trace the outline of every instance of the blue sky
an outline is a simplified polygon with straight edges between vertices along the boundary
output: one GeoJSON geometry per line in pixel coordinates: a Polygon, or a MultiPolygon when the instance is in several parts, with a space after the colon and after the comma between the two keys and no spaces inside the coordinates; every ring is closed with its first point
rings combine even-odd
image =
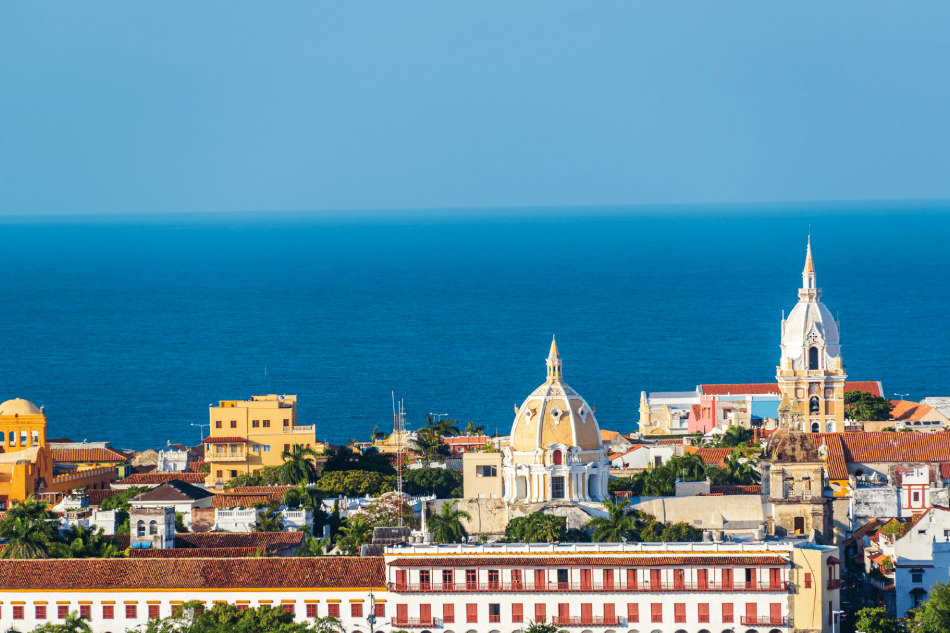
{"type": "Polygon", "coordinates": [[[328,2],[203,2],[7,2],[0,5],[0,214],[372,209],[930,198],[950,198],[950,82],[948,78],[950,5],[946,0],[905,3],[837,0],[833,2],[682,1],[328,2]]]}

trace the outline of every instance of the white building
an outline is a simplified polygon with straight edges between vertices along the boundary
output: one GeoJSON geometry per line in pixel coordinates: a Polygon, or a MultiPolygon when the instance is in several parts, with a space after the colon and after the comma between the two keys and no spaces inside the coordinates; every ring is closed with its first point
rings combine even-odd
{"type": "Polygon", "coordinates": [[[901,538],[882,537],[879,541],[881,553],[889,558],[894,568],[894,615],[903,618],[907,611],[925,601],[933,585],[938,582],[947,583],[950,576],[950,509],[935,506],[922,515],[901,538]]]}
{"type": "Polygon", "coordinates": [[[135,507],[150,508],[156,508],[173,507],[175,512],[184,514],[184,524],[190,528],[192,521],[192,510],[196,508],[210,508],[215,494],[180,480],[172,480],[135,497],[129,503],[135,507]]]}
{"type": "Polygon", "coordinates": [[[526,398],[521,407],[516,407],[510,445],[505,447],[502,467],[504,500],[509,503],[530,502],[544,502],[563,499],[573,501],[600,501],[608,495],[609,464],[606,457],[607,447],[602,446],[601,433],[592,408],[582,397],[562,381],[562,364],[556,343],[552,342],[547,362],[547,381],[526,398]]]}
{"type": "Polygon", "coordinates": [[[653,468],[664,464],[676,454],[677,444],[637,444],[621,454],[613,453],[608,454],[610,468],[623,470],[630,469],[640,469],[653,468]]]}
{"type": "MultiPolygon", "coordinates": [[[[259,514],[266,513],[267,509],[243,508],[215,508],[215,516],[214,529],[229,532],[252,532],[259,514]]],[[[313,511],[305,508],[296,508],[292,509],[281,505],[279,512],[285,531],[298,531],[303,525],[313,530],[313,511]]]]}
{"type": "Polygon", "coordinates": [[[187,471],[189,462],[189,454],[187,450],[183,450],[171,445],[170,440],[168,445],[158,450],[157,454],[156,471],[161,472],[183,472],[187,471]]]}

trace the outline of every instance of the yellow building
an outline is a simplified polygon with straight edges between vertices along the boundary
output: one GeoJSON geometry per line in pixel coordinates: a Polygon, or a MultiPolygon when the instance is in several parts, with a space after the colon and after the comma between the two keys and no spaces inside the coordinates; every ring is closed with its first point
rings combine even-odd
{"type": "Polygon", "coordinates": [[[281,452],[295,445],[302,445],[319,451],[324,446],[316,441],[314,425],[297,425],[296,395],[264,395],[252,396],[250,400],[238,400],[220,401],[218,405],[210,408],[210,435],[205,440],[205,461],[211,464],[211,471],[207,483],[212,485],[225,482],[238,475],[259,471],[263,466],[277,466],[283,463],[281,452]]]}
{"type": "Polygon", "coordinates": [[[782,323],[782,355],[777,372],[778,387],[783,396],[796,403],[805,416],[802,432],[844,432],[844,393],[847,376],[840,352],[839,324],[821,301],[821,290],[817,286],[816,276],[809,239],[803,276],[803,286],[799,291],[799,302],[782,323]]]}
{"type": "Polygon", "coordinates": [[[494,499],[501,499],[504,493],[502,481],[502,453],[471,452],[462,454],[463,464],[463,497],[467,499],[479,498],[494,499]]]}
{"type": "Polygon", "coordinates": [[[44,411],[25,399],[12,399],[0,404],[0,478],[0,507],[7,508],[12,501],[23,501],[31,494],[54,502],[74,488],[102,489],[116,480],[116,467],[94,467],[82,468],[57,476],[54,471],[54,461],[46,442],[46,417],[44,411]]]}

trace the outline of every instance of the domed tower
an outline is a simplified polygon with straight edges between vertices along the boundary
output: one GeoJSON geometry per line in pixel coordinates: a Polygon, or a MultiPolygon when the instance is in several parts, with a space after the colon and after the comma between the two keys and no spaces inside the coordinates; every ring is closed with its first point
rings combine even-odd
{"type": "Polygon", "coordinates": [[[504,451],[503,468],[505,499],[510,503],[561,500],[580,501],[599,501],[606,497],[609,467],[593,408],[575,391],[562,381],[562,362],[556,343],[553,339],[547,362],[547,381],[529,395],[520,407],[516,406],[510,444],[504,451]]]}
{"type": "Polygon", "coordinates": [[[782,323],[781,360],[777,372],[778,385],[782,395],[798,405],[806,421],[802,430],[809,432],[844,432],[844,390],[846,375],[840,352],[839,324],[821,301],[821,290],[818,288],[809,237],[803,274],[803,286],[799,291],[799,302],[782,323]]]}

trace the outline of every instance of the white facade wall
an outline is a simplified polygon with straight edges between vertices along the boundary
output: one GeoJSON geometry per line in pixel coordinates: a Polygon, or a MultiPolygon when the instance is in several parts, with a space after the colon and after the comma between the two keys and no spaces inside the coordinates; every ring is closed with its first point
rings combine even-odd
{"type": "Polygon", "coordinates": [[[946,552],[950,545],[950,511],[934,507],[901,538],[891,542],[881,542],[881,552],[890,557],[895,567],[894,575],[895,583],[895,615],[901,617],[921,599],[925,600],[935,582],[947,582],[950,571],[947,566],[950,559],[946,552]]]}
{"type": "Polygon", "coordinates": [[[643,445],[639,448],[620,457],[617,457],[610,462],[611,468],[620,469],[642,469],[654,467],[656,458],[660,458],[661,464],[665,464],[675,453],[675,446],[662,444],[656,445],[643,445]]]}

